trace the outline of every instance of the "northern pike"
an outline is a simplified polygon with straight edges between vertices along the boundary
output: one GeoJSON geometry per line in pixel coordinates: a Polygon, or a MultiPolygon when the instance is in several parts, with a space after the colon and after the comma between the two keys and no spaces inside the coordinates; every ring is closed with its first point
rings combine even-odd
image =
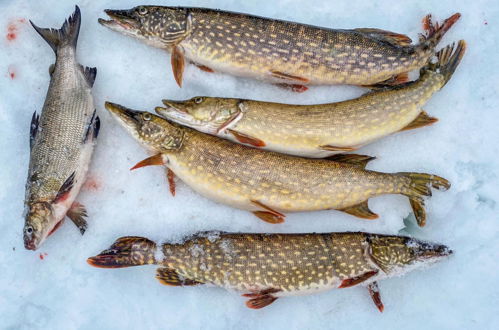
{"type": "Polygon", "coordinates": [[[366,28],[347,30],[331,29],[232,12],[202,8],[151,6],[140,6],[127,10],[104,10],[111,20],[99,19],[99,23],[113,30],[138,39],[149,45],[166,50],[171,53],[171,63],[174,76],[180,87],[187,60],[209,72],[217,71],[238,76],[254,78],[291,87],[296,91],[306,91],[305,85],[349,84],[356,85],[395,84],[406,81],[408,72],[423,67],[434,53],[435,48],[444,35],[460,17],[459,13],[454,14],[440,25],[432,23],[430,14],[423,20],[426,33],[420,37],[420,42],[414,46],[406,35],[373,28],[366,28]]]}
{"type": "Polygon", "coordinates": [[[40,116],[35,112],[32,117],[30,133],[30,147],[31,151],[27,183],[26,184],[24,242],[26,249],[35,250],[42,244],[47,237],[57,229],[66,216],[71,219],[83,234],[87,226],[85,207],[74,201],[85,179],[100,124],[99,118],[96,114],[91,91],[97,72],[96,68],[83,67],[76,61],[76,47],[81,21],[80,9],[76,6],[75,12],[65,22],[60,30],[40,28],[31,22],[32,26],[52,48],[56,55],[56,63],[49,68],[51,79],[44,105],[40,116]]]}
{"type": "Polygon", "coordinates": [[[447,257],[453,253],[447,246],[423,241],[408,237],[361,233],[283,234],[256,234],[207,232],[193,235],[180,242],[157,244],[149,239],[140,237],[123,237],[118,239],[106,250],[87,260],[90,265],[103,268],[118,268],[145,265],[158,265],[156,278],[163,284],[173,286],[189,286],[203,284],[215,285],[226,289],[244,292],[243,296],[250,298],[246,303],[249,308],[258,309],[273,303],[279,297],[317,293],[322,291],[355,286],[360,284],[367,287],[376,306],[382,312],[384,308],[376,281],[402,275],[415,269],[424,267],[447,257]]]}
{"type": "Polygon", "coordinates": [[[431,174],[411,173],[396,173],[390,174],[366,170],[365,165],[374,158],[360,155],[337,155],[330,159],[307,159],[253,148],[238,144],[185,127],[173,124],[158,116],[147,112],[133,110],[106,101],[106,107],[124,128],[154,155],[136,164],[132,169],[149,165],[166,165],[168,169],[168,176],[172,193],[174,192],[174,175],[202,195],[218,202],[253,212],[258,218],[271,223],[279,223],[284,221],[284,212],[294,212],[318,210],[335,209],[366,219],[374,219],[379,217],[368,209],[367,200],[372,197],[385,194],[403,194],[409,198],[419,225],[425,225],[424,196],[431,196],[431,187],[439,189],[447,189],[451,186],[447,180],[431,174]]]}
{"type": "Polygon", "coordinates": [[[356,99],[336,103],[315,105],[293,105],[232,98],[196,97],[186,101],[162,100],[166,107],[157,107],[156,112],[167,119],[203,132],[251,146],[288,154],[307,157],[327,157],[337,153],[353,151],[371,142],[393,133],[433,124],[437,119],[428,115],[422,108],[432,95],[439,90],[448,82],[465,52],[465,41],[460,41],[455,51],[453,44],[436,53],[438,62],[429,64],[423,68],[420,77],[417,81],[404,84],[369,93],[356,99]]]}

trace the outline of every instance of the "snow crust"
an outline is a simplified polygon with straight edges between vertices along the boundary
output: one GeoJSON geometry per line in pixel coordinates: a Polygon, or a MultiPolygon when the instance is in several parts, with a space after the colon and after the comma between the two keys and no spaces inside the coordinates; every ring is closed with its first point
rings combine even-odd
{"type": "Polygon", "coordinates": [[[440,47],[463,38],[468,42],[467,53],[450,82],[428,102],[424,110],[441,120],[433,126],[397,134],[363,148],[358,152],[378,157],[367,168],[387,172],[410,171],[438,174],[451,181],[452,187],[448,192],[437,192],[427,201],[428,221],[425,228],[416,227],[407,198],[400,196],[384,196],[370,200],[370,207],[381,219],[367,222],[335,211],[290,214],[283,225],[266,224],[247,212],[229,208],[201,197],[179,181],[176,198],[169,195],[164,168],[152,167],[130,172],[129,168],[148,155],[111,117],[102,106],[107,100],[133,108],[152,111],[164,99],[186,99],[197,96],[235,97],[302,104],[333,102],[362,95],[363,89],[346,86],[314,87],[304,94],[298,94],[256,81],[203,72],[192,66],[187,67],[182,90],[176,86],[171,70],[169,55],[106,29],[96,22],[106,8],[127,8],[147,2],[127,0],[79,1],[83,19],[78,44],[78,55],[80,64],[99,68],[93,92],[101,122],[101,130],[87,182],[77,200],[86,206],[89,214],[89,227],[84,237],[69,220],[35,253],[24,249],[22,241],[24,187],[29,159],[29,125],[33,110],[41,111],[49,81],[48,67],[54,62],[54,53],[29,25],[28,18],[41,27],[59,28],[74,9],[74,1],[1,0],[0,6],[0,250],[0,329],[159,329],[226,329],[311,329],[324,328],[347,329],[499,329],[499,266],[499,184],[498,180],[499,150],[499,68],[497,61],[499,38],[499,2],[492,0],[459,1],[321,0],[307,2],[295,0],[255,1],[220,0],[148,2],[152,4],[212,7],[336,28],[374,27],[408,34],[414,41],[422,30],[421,19],[430,12],[440,21],[459,11],[463,17],[447,34],[440,47]],[[451,257],[429,269],[378,283],[386,311],[381,315],[373,304],[366,289],[360,286],[313,295],[280,299],[267,308],[258,311],[246,309],[243,297],[219,288],[203,286],[181,288],[161,286],[154,278],[154,266],[109,270],[93,268],[86,263],[87,258],[110,246],[116,238],[128,235],[144,236],[156,241],[179,241],[185,236],[207,230],[238,232],[320,232],[363,231],[390,234],[403,234],[448,245],[455,252],[451,257]]]}

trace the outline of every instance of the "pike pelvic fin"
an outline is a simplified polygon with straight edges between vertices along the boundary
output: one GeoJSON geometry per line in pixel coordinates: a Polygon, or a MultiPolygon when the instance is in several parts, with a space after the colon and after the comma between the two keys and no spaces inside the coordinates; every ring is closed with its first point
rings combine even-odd
{"type": "Polygon", "coordinates": [[[167,171],[167,177],[169,185],[169,190],[172,196],[175,196],[176,191],[175,174],[172,170],[168,168],[167,171]]]}
{"type": "Polygon", "coordinates": [[[423,227],[426,223],[426,215],[424,199],[423,197],[432,195],[431,191],[431,187],[441,190],[446,190],[450,188],[450,182],[443,178],[435,175],[420,173],[411,173],[401,172],[396,174],[409,178],[404,194],[408,197],[419,227],[423,227]]]}
{"type": "Polygon", "coordinates": [[[39,122],[39,116],[36,111],[35,111],[32,116],[30,127],[30,151],[33,147],[37,132],[38,132],[39,122]]]}
{"type": "Polygon", "coordinates": [[[64,201],[68,197],[71,190],[75,182],[75,172],[73,172],[66,180],[62,185],[53,201],[53,203],[58,203],[64,201]]]}
{"type": "Polygon", "coordinates": [[[425,111],[422,111],[412,122],[405,127],[400,130],[400,131],[404,131],[418,128],[431,125],[438,121],[438,119],[434,117],[429,116],[425,111]]]}
{"type": "Polygon", "coordinates": [[[341,211],[360,218],[369,220],[373,220],[378,218],[379,216],[371,211],[368,206],[368,201],[366,201],[359,204],[349,207],[341,209],[339,210],[341,211]]]}
{"type": "Polygon", "coordinates": [[[208,73],[214,73],[215,71],[209,67],[202,65],[194,63],[194,65],[198,67],[201,70],[208,73]]]}
{"type": "Polygon", "coordinates": [[[139,168],[147,166],[160,165],[164,165],[164,162],[162,158],[162,156],[160,153],[153,156],[147,158],[139,162],[130,169],[130,170],[134,170],[139,168]]]}
{"type": "Polygon", "coordinates": [[[162,284],[172,286],[191,286],[198,285],[203,283],[186,278],[180,275],[173,269],[163,267],[157,269],[156,273],[156,277],[162,284]]]}
{"type": "Polygon", "coordinates": [[[250,145],[256,147],[264,147],[266,146],[265,142],[259,139],[237,131],[232,129],[227,129],[227,131],[233,135],[236,139],[238,141],[241,143],[250,145]]]}
{"type": "Polygon", "coordinates": [[[342,282],[338,288],[345,288],[354,286],[361,283],[378,274],[378,270],[374,271],[367,272],[358,276],[347,279],[342,281],[342,282]]]}
{"type": "Polygon", "coordinates": [[[368,285],[368,290],[371,297],[374,303],[380,312],[383,312],[384,310],[384,306],[382,302],[380,294],[378,285],[376,281],[374,281],[368,285]]]}
{"type": "Polygon", "coordinates": [[[66,214],[67,217],[71,219],[71,220],[76,226],[79,230],[82,236],[84,234],[88,226],[88,222],[84,218],[88,216],[85,207],[81,204],[77,202],[74,202],[71,207],[66,214]]]}
{"type": "Polygon", "coordinates": [[[179,87],[182,87],[183,71],[184,73],[185,65],[185,60],[184,51],[182,47],[180,46],[174,46],[172,51],[171,58],[171,63],[174,76],[175,79],[179,87]]]}
{"type": "Polygon", "coordinates": [[[64,46],[70,46],[76,48],[81,22],[81,15],[79,7],[75,5],[75,10],[73,14],[66,20],[60,29],[43,28],[37,27],[31,20],[30,22],[33,27],[47,43],[51,46],[55,53],[57,53],[57,49],[64,46]]]}
{"type": "Polygon", "coordinates": [[[403,72],[388,79],[384,81],[371,85],[363,85],[360,87],[370,88],[368,89],[377,90],[384,89],[392,87],[401,85],[406,83],[409,82],[409,73],[407,72],[403,72]]]}
{"type": "Polygon", "coordinates": [[[271,289],[261,290],[263,291],[248,294],[244,294],[241,296],[252,298],[246,302],[246,306],[249,308],[254,309],[260,309],[269,305],[279,298],[272,295],[272,293],[276,293],[282,290],[271,288],[271,289]]]}
{"type": "Polygon", "coordinates": [[[359,28],[354,30],[366,34],[379,40],[387,42],[393,45],[400,46],[408,46],[412,44],[412,39],[405,35],[385,30],[373,28],[359,28]]]}
{"type": "Polygon", "coordinates": [[[144,265],[149,264],[155,264],[156,243],[144,237],[121,237],[114,242],[110,247],[96,256],[87,259],[87,263],[95,267],[104,268],[119,268],[144,265]]]}
{"type": "Polygon", "coordinates": [[[274,210],[261,202],[252,200],[251,203],[257,206],[266,210],[267,211],[256,211],[252,212],[253,214],[262,220],[268,223],[274,224],[283,223],[285,220],[285,215],[279,212],[274,210]]]}
{"type": "Polygon", "coordinates": [[[356,166],[362,169],[366,169],[365,168],[369,162],[375,159],[376,159],[376,157],[366,156],[368,155],[348,154],[339,154],[337,155],[336,155],[325,158],[327,160],[343,163],[344,163],[356,166]]]}

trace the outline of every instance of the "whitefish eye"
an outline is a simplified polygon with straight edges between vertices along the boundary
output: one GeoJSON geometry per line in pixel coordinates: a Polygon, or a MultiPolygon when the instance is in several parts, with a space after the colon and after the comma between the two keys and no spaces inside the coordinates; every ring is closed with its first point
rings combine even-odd
{"type": "Polygon", "coordinates": [[[199,104],[203,102],[203,98],[202,97],[198,97],[194,99],[194,102],[197,104],[199,104]]]}

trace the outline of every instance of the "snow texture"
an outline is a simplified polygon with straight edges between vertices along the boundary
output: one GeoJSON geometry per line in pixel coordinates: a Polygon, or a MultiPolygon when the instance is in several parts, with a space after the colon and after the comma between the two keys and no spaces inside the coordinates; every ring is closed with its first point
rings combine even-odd
{"type": "Polygon", "coordinates": [[[211,7],[336,28],[375,27],[407,34],[415,41],[422,30],[421,19],[430,12],[440,21],[459,11],[463,17],[446,35],[439,47],[464,38],[468,44],[467,53],[450,82],[427,103],[425,110],[441,120],[433,126],[396,134],[361,149],[360,153],[379,157],[367,167],[384,172],[415,171],[438,174],[453,182],[448,192],[436,192],[427,204],[428,224],[423,228],[416,227],[407,198],[400,196],[383,196],[370,200],[371,209],[382,216],[376,221],[365,221],[334,211],[290,214],[283,225],[267,225],[249,213],[214,203],[198,195],[180,182],[174,199],[168,192],[165,170],[158,166],[130,172],[129,168],[148,155],[105,111],[103,104],[107,100],[137,109],[150,110],[161,104],[161,98],[184,99],[199,95],[247,98],[303,104],[338,101],[362,95],[363,89],[346,86],[314,87],[305,93],[298,94],[256,81],[203,72],[193,66],[186,68],[183,88],[178,88],[172,74],[168,54],[106,29],[96,22],[106,8],[126,8],[145,3],[130,0],[80,1],[82,24],[78,45],[78,57],[81,64],[99,68],[93,91],[102,126],[87,183],[78,198],[89,211],[89,228],[84,236],[68,221],[35,252],[25,250],[22,241],[24,187],[29,159],[29,123],[34,110],[41,111],[49,81],[48,67],[55,61],[53,51],[29,25],[28,18],[41,27],[59,27],[73,11],[75,2],[56,0],[0,0],[0,164],[0,329],[149,329],[168,328],[309,329],[313,328],[358,329],[499,329],[499,266],[499,184],[498,180],[499,146],[499,68],[497,61],[499,38],[499,2],[493,0],[457,1],[324,0],[306,1],[291,0],[259,1],[216,0],[171,2],[158,0],[155,4],[211,7]],[[308,296],[283,298],[263,310],[248,310],[239,294],[214,287],[202,286],[181,288],[161,286],[154,278],[154,266],[107,270],[90,267],[85,259],[106,248],[118,237],[128,235],[144,236],[154,240],[175,240],[205,229],[238,232],[310,232],[361,231],[408,235],[449,245],[456,252],[452,257],[428,269],[378,283],[386,309],[382,315],[377,311],[364,287],[355,287],[308,296]]]}

